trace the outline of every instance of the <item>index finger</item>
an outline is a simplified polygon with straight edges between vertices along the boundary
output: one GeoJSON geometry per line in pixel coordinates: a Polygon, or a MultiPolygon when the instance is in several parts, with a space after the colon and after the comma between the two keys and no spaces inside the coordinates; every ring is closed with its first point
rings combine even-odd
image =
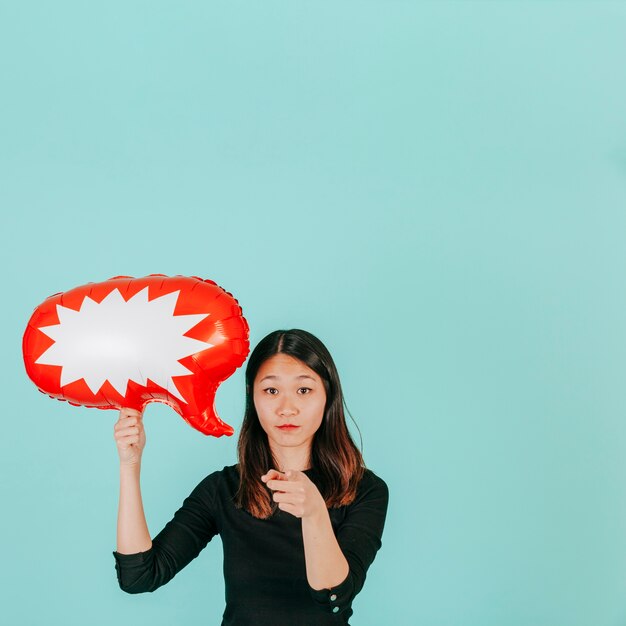
{"type": "Polygon", "coordinates": [[[302,485],[294,481],[282,480],[271,480],[271,479],[266,482],[266,486],[273,491],[290,492],[298,491],[302,489],[302,485]]]}
{"type": "Polygon", "coordinates": [[[142,413],[133,409],[121,408],[116,426],[120,428],[140,423],[142,419],[142,413]]]}
{"type": "Polygon", "coordinates": [[[270,469],[267,473],[261,476],[261,480],[266,483],[270,480],[284,480],[284,474],[274,469],[270,469]]]}

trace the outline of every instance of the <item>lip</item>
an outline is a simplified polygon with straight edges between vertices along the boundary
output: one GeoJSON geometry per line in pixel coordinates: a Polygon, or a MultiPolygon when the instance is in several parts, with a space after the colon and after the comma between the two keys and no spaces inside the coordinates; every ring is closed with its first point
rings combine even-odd
{"type": "Polygon", "coordinates": [[[300,426],[292,424],[284,424],[276,427],[280,429],[280,430],[285,431],[292,431],[298,429],[300,426]]]}

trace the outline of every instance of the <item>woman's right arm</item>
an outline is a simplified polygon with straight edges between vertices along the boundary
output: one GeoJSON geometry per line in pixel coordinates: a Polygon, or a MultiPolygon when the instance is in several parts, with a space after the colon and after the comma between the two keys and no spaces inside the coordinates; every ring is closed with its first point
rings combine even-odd
{"type": "Polygon", "coordinates": [[[122,590],[131,593],[151,592],[165,584],[195,558],[217,532],[214,504],[218,472],[206,478],[193,490],[163,529],[151,540],[143,509],[140,487],[140,475],[141,457],[145,444],[145,436],[141,413],[130,409],[122,409],[115,427],[115,438],[120,458],[120,494],[117,531],[117,551],[113,551],[119,585],[122,590]]]}
{"type": "Polygon", "coordinates": [[[144,513],[140,485],[141,457],[146,441],[141,412],[131,409],[123,408],[120,412],[119,418],[114,428],[114,434],[120,459],[120,492],[117,525],[117,552],[121,554],[133,554],[147,551],[152,547],[152,543],[144,513]]]}

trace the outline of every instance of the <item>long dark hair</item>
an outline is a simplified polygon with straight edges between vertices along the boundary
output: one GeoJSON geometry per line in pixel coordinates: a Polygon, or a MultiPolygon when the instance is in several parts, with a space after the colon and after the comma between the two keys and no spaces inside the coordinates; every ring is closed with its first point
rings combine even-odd
{"type": "Polygon", "coordinates": [[[361,453],[350,436],[345,420],[343,395],[337,370],[329,351],[317,337],[304,330],[293,329],[274,331],[261,340],[250,355],[245,372],[246,386],[246,408],[238,442],[238,452],[240,484],[235,498],[236,506],[244,509],[255,517],[263,519],[270,517],[276,508],[270,496],[270,492],[259,477],[278,465],[272,454],[267,436],[259,421],[253,398],[253,386],[258,370],[267,359],[277,354],[285,354],[298,359],[319,375],[323,382],[326,394],[326,401],[323,419],[313,439],[310,461],[319,478],[318,487],[328,507],[337,507],[351,503],[355,499],[357,485],[362,477],[365,469],[361,453]]]}

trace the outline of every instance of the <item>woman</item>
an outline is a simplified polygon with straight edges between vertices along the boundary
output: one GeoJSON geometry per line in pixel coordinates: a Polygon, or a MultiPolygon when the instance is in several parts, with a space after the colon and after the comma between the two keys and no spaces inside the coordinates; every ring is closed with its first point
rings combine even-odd
{"type": "Polygon", "coordinates": [[[250,355],[246,370],[246,409],[238,444],[239,463],[210,474],[197,485],[162,531],[151,541],[143,510],[139,481],[141,454],[146,442],[141,413],[123,408],[114,430],[121,466],[121,480],[115,561],[120,588],[129,593],[153,591],[170,580],[195,557],[217,533],[223,542],[226,605],[221,626],[322,626],[326,624],[347,624],[352,612],[351,603],[363,585],[367,570],[380,546],[388,502],[387,485],[366,467],[346,427],[340,381],[332,357],[321,341],[307,331],[275,331],[264,338],[250,355]]]}

